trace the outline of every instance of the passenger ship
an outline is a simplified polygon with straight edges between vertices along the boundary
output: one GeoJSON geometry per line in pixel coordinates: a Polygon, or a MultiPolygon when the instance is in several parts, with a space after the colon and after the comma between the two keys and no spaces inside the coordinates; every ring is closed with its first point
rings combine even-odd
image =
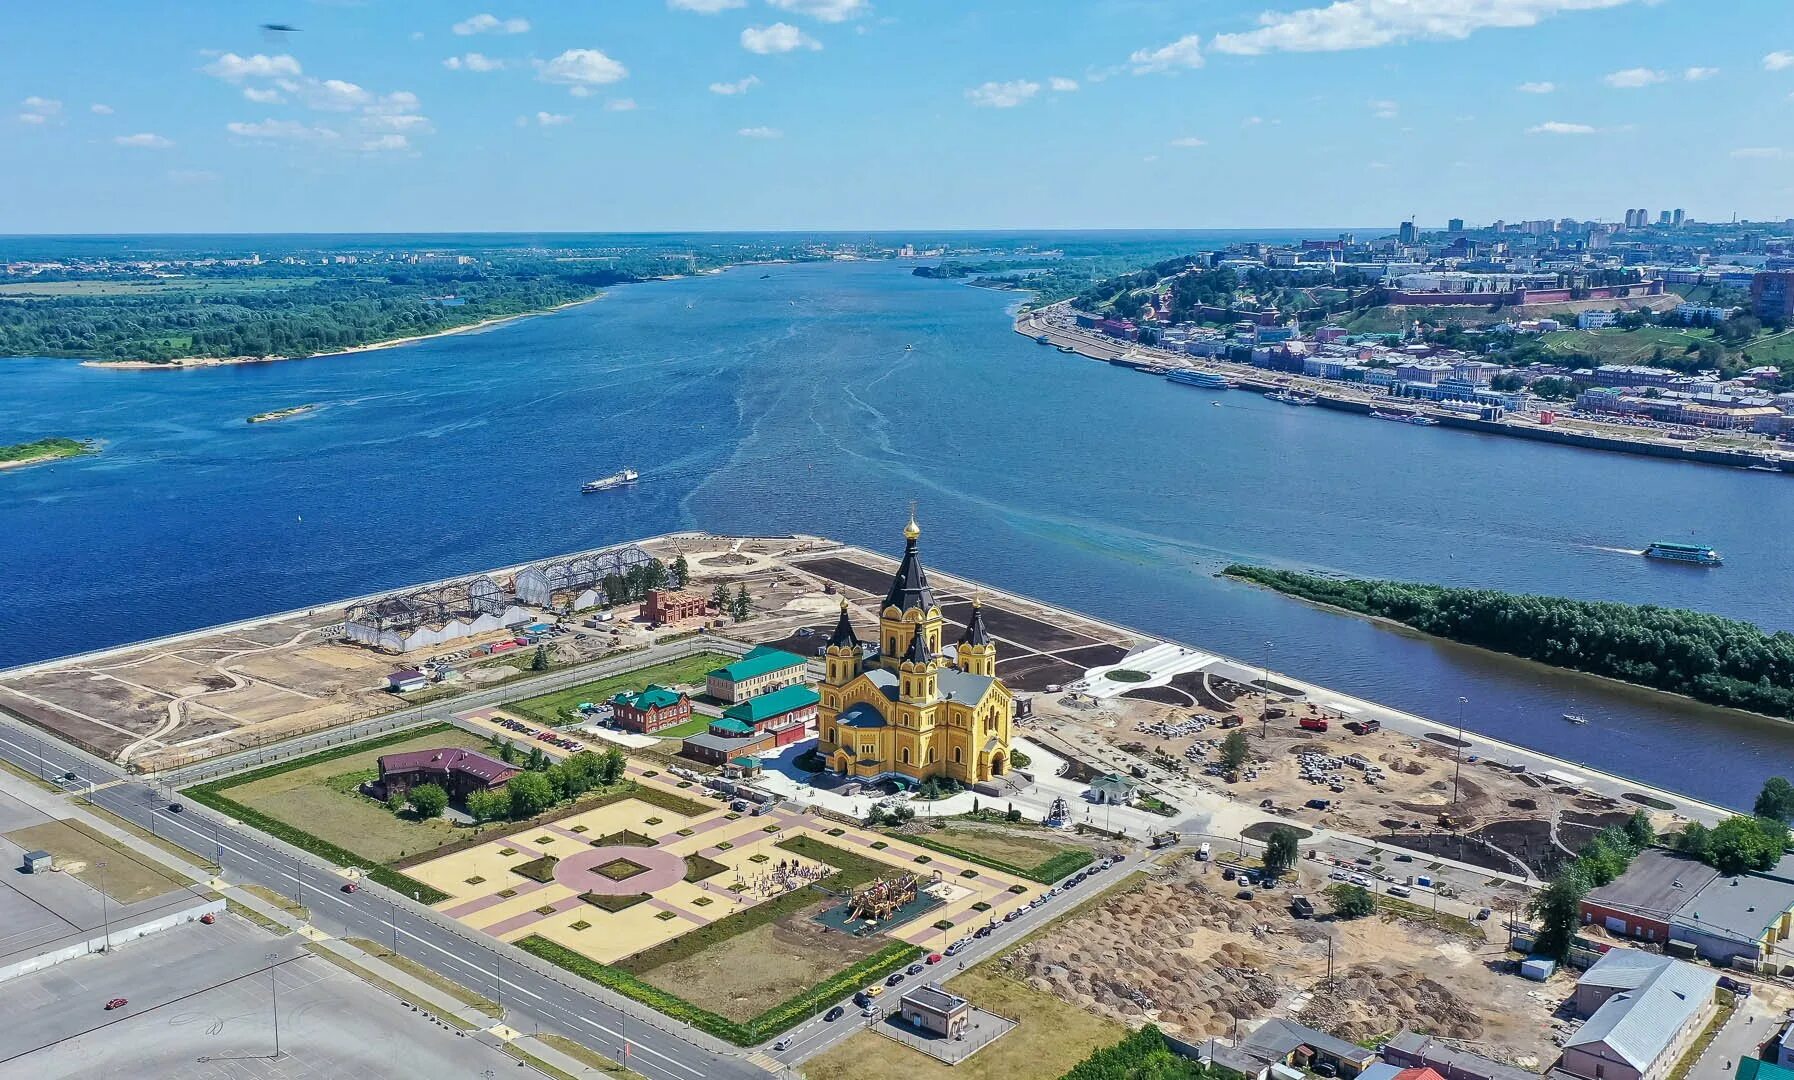
{"type": "Polygon", "coordinates": [[[1699,545],[1662,542],[1654,542],[1643,551],[1644,557],[1662,560],[1680,562],[1712,567],[1720,566],[1723,562],[1721,555],[1715,549],[1699,545]]]}
{"type": "Polygon", "coordinates": [[[1269,399],[1296,406],[1313,406],[1316,402],[1316,397],[1311,395],[1305,395],[1290,389],[1283,389],[1273,392],[1267,392],[1264,396],[1269,399]]]}
{"type": "Polygon", "coordinates": [[[1207,389],[1228,389],[1233,385],[1219,373],[1187,369],[1179,369],[1168,372],[1165,377],[1170,382],[1207,389]]]}
{"type": "Polygon", "coordinates": [[[582,492],[589,493],[605,491],[635,484],[639,478],[638,472],[633,469],[625,469],[611,475],[590,481],[582,485],[582,492]]]}

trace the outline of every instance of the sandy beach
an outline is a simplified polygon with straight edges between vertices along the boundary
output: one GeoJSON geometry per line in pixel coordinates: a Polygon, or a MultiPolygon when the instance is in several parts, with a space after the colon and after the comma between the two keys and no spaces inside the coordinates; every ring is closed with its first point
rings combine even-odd
{"type": "Polygon", "coordinates": [[[81,360],[81,366],[117,370],[178,370],[332,357],[377,351],[432,339],[468,333],[515,321],[554,313],[603,298],[604,292],[585,299],[573,301],[543,310],[493,318],[428,334],[410,336],[365,344],[335,351],[297,356],[194,357],[177,358],[163,362],[135,360],[81,360]]]}

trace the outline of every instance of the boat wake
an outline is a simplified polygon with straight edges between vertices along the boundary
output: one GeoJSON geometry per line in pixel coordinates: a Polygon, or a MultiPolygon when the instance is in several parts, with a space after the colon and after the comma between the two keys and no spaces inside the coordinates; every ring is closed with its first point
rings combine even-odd
{"type": "Polygon", "coordinates": [[[1612,553],[1633,556],[1640,556],[1644,554],[1643,549],[1634,549],[1585,544],[1576,546],[1583,550],[1612,553]]]}

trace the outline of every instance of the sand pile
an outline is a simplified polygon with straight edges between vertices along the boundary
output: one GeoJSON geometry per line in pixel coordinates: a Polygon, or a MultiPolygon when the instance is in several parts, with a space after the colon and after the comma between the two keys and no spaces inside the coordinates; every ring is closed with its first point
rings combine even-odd
{"type": "Polygon", "coordinates": [[[1353,965],[1337,977],[1330,986],[1317,987],[1314,997],[1303,1011],[1302,1021],[1352,1041],[1393,1032],[1405,1027],[1432,1035],[1456,1039],[1475,1039],[1484,1035],[1484,1024],[1477,1014],[1447,987],[1413,969],[1385,968],[1369,965],[1353,965]]]}

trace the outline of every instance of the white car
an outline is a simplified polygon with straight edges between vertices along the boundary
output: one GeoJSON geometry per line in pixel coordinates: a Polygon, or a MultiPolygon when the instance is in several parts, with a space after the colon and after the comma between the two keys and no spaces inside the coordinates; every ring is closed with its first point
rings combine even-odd
{"type": "Polygon", "coordinates": [[[1328,874],[1330,880],[1341,881],[1346,881],[1348,876],[1344,870],[1334,870],[1328,874]]]}
{"type": "Polygon", "coordinates": [[[1363,888],[1369,888],[1371,884],[1370,880],[1365,876],[1361,874],[1352,874],[1347,879],[1350,884],[1363,888]]]}

